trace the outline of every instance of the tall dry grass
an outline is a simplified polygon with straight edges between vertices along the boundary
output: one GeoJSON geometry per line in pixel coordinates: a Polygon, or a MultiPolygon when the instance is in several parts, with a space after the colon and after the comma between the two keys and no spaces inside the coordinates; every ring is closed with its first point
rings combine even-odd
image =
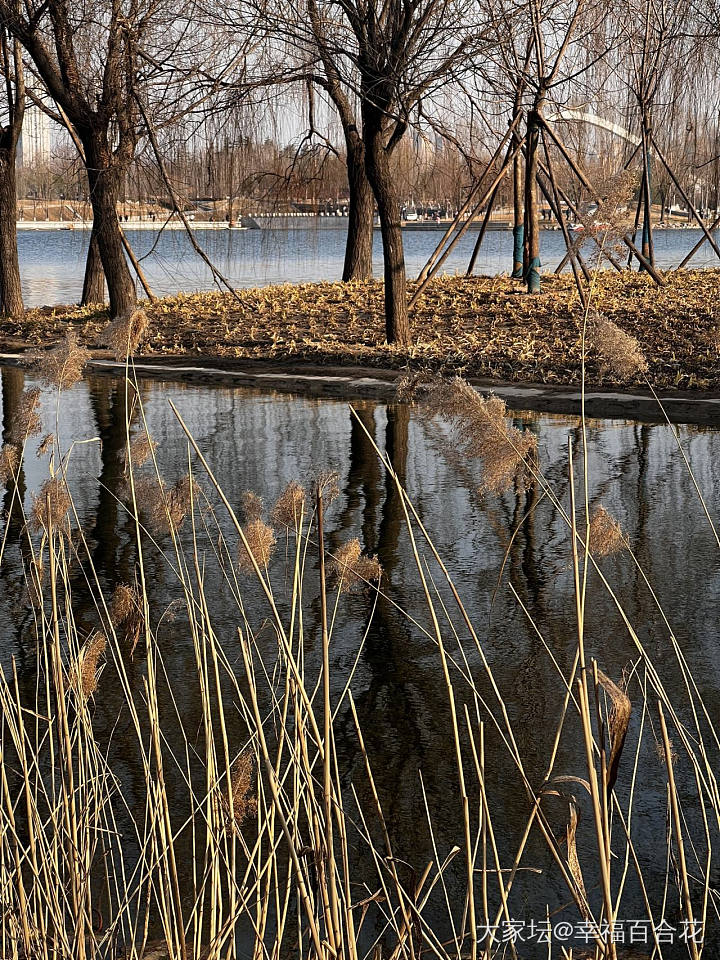
{"type": "MultiPolygon", "coordinates": [[[[432,643],[448,709],[434,733],[453,760],[455,779],[446,797],[459,825],[453,847],[441,849],[428,816],[434,858],[408,874],[414,851],[396,849],[352,691],[361,648],[339,683],[330,666],[339,606],[363,589],[370,605],[390,601],[380,564],[352,539],[333,553],[326,546],[336,482],[330,474],[291,484],[273,505],[246,494],[241,516],[175,406],[170,407],[186,437],[188,473],[173,486],[163,480],[128,358],[124,503],[119,504],[134,527],[136,579],[105,594],[71,494],[72,453],[54,444],[50,476],[28,511],[23,540],[37,661],[29,677],[14,663],[0,674],[0,956],[11,958],[221,958],[351,960],[369,958],[462,960],[526,954],[507,933],[523,906],[517,897],[519,875],[536,867],[528,854],[541,843],[578,923],[586,924],[589,956],[621,956],[617,936],[631,880],[640,892],[655,957],[672,956],[656,930],[672,912],[673,888],[683,921],[704,926],[718,911],[711,854],[720,826],[717,729],[684,653],[668,625],[668,657],[655,663],[610,579],[602,559],[623,550],[643,574],[628,539],[602,505],[589,503],[587,475],[576,478],[576,452],[568,448],[569,503],[543,473],[535,437],[511,425],[500,400],[482,400],[463,382],[435,383],[417,395],[417,416],[450,420],[463,456],[480,464],[484,496],[499,496],[509,484],[533,485],[564,521],[574,586],[565,611],[577,634],[571,670],[561,669],[539,623],[508,584],[557,674],[555,736],[540,779],[533,775],[508,697],[488,657],[482,632],[469,613],[450,571],[386,453],[374,448],[398,496],[424,609],[404,611],[432,643]],[[663,897],[644,873],[634,827],[642,786],[641,747],[656,736],[667,773],[667,817],[655,831],[668,856],[663,897]],[[194,669],[179,689],[168,683],[168,656],[151,611],[148,554],[159,550],[182,599],[182,641],[193,653],[194,669]],[[636,652],[629,682],[605,674],[587,639],[586,587],[591,576],[600,582],[624,623],[636,652]],[[525,820],[517,834],[489,797],[487,733],[503,746],[508,778],[525,802],[525,820]],[[114,709],[124,731],[122,755],[141,772],[126,796],[113,740],[99,734],[99,712],[114,709]],[[363,784],[341,777],[337,743],[339,717],[349,717],[363,784]],[[205,571],[214,562],[234,602],[233,617],[218,619],[205,571]],[[81,580],[94,608],[94,627],[80,626],[73,600],[81,580]],[[581,745],[581,770],[565,768],[565,741],[581,745]],[[669,662],[681,682],[682,703],[673,702],[666,689],[669,662]],[[688,834],[687,803],[701,810],[703,835],[688,834]],[[320,611],[318,636],[308,628],[307,609],[315,603],[320,611]],[[183,723],[179,700],[196,704],[193,726],[183,723]],[[264,608],[260,630],[248,613],[248,597],[264,608]],[[681,765],[697,790],[684,796],[676,769],[681,765]],[[461,876],[461,896],[449,896],[449,876],[461,876]],[[273,564],[287,565],[283,577],[273,576],[273,564]]],[[[40,431],[36,394],[30,393],[12,433],[19,453],[6,452],[2,466],[11,497],[28,434],[40,431]]],[[[60,390],[72,379],[56,356],[47,366],[60,390]]],[[[570,947],[552,938],[542,955],[571,956],[570,947]]],[[[137,331],[132,327],[112,339],[129,343],[137,331]]],[[[703,948],[690,941],[682,947],[695,959],[703,948]]]]}

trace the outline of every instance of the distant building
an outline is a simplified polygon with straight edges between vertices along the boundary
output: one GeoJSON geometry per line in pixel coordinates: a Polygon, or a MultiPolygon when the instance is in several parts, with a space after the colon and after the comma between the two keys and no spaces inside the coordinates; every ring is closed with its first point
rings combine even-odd
{"type": "Polygon", "coordinates": [[[19,145],[18,158],[21,166],[30,167],[49,164],[50,159],[51,127],[50,118],[36,106],[32,105],[26,108],[19,145]]]}

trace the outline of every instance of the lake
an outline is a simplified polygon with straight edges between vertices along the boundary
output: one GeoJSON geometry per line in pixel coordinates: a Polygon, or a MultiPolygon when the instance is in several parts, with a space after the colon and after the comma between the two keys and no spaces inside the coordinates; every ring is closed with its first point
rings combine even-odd
{"type": "MultiPolygon", "coordinates": [[[[364,589],[332,599],[331,696],[340,706],[335,728],[339,775],[349,802],[351,785],[367,800],[365,770],[344,691],[349,682],[396,855],[416,877],[463,841],[445,682],[400,499],[369,438],[388,456],[454,580],[505,703],[529,781],[538,789],[544,779],[563,697],[558,670],[568,675],[576,647],[570,537],[557,507],[533,483],[494,497],[480,497],[481,467],[454,457],[447,427],[402,404],[358,403],[354,417],[347,402],[141,379],[140,394],[162,474],[170,485],[188,470],[188,443],[168,403],[173,400],[235,510],[240,510],[243,491],[256,491],[269,508],[290,480],[306,483],[321,469],[337,470],[339,494],[326,513],[328,550],[353,537],[383,565],[383,594],[364,589]]],[[[720,553],[678,445],[678,439],[714,517],[720,473],[720,433],[713,429],[671,426],[598,419],[587,426],[589,503],[606,507],[621,524],[643,573],[627,551],[598,561],[683,722],[692,727],[692,710],[668,633],[671,625],[711,718],[720,714],[720,553]]],[[[124,506],[119,456],[125,445],[125,386],[111,376],[92,376],[61,396],[45,387],[42,394],[43,433],[59,427],[62,450],[75,443],[67,476],[103,593],[134,580],[138,556],[134,523],[124,506]]],[[[614,600],[592,569],[588,579],[586,644],[589,656],[618,684],[626,677],[634,707],[616,791],[624,808],[635,790],[631,830],[652,902],[659,912],[667,877],[665,765],[657,758],[657,697],[650,688],[642,705],[647,674],[614,600]]],[[[170,540],[143,540],[151,619],[157,635],[172,815],[183,821],[184,783],[174,733],[181,724],[202,757],[195,650],[189,636],[170,540]]],[[[219,642],[231,668],[243,674],[236,627],[255,630],[257,649],[272,674],[278,653],[265,602],[251,579],[241,580],[243,619],[213,547],[212,521],[203,512],[201,565],[219,642]]],[[[109,656],[93,701],[93,726],[130,812],[143,810],[144,777],[134,733],[109,656]]],[[[33,689],[35,650],[33,609],[22,602],[26,551],[20,529],[12,523],[0,577],[0,663],[7,674],[14,658],[24,689],[33,689]]],[[[502,866],[510,866],[529,810],[520,778],[493,723],[485,716],[486,790],[502,866]]],[[[418,545],[436,600],[459,710],[473,703],[467,677],[498,716],[479,650],[458,616],[438,566],[420,537],[418,545]]],[[[512,890],[512,912],[524,921],[578,917],[541,837],[533,836],[512,890]]],[[[574,438],[576,476],[582,469],[580,425],[574,417],[510,413],[513,423],[537,434],[542,475],[562,505],[569,503],[567,442],[574,438]]],[[[426,913],[441,939],[453,937],[446,906],[459,910],[463,878],[462,857],[456,858],[431,898],[426,913]]],[[[683,752],[676,771],[685,816],[699,847],[687,852],[695,877],[704,871],[696,782],[683,752]]],[[[318,562],[308,559],[309,598],[305,606],[304,669],[311,678],[319,671],[320,608],[314,596],[318,562]]],[[[583,796],[577,849],[596,916],[600,897],[592,865],[596,855],[588,799],[583,796]]],[[[586,777],[578,719],[573,716],[560,746],[555,773],[586,777]]],[[[99,623],[80,562],[72,573],[73,617],[84,636],[99,623]]],[[[48,475],[48,454],[36,455],[38,439],[29,442],[19,486],[26,505],[48,475]]],[[[268,264],[271,233],[211,236],[241,261],[249,247],[268,264]]],[[[3,427],[6,432],[21,390],[34,382],[15,368],[2,369],[3,427]]],[[[645,916],[638,880],[629,868],[619,915],[623,921],[645,916]]],[[[128,680],[142,701],[147,667],[142,644],[128,660],[128,680]]],[[[293,551],[281,536],[270,578],[281,592],[293,551]]],[[[622,829],[614,821],[615,884],[623,871],[626,853],[622,829]]],[[[193,899],[190,850],[179,862],[183,895],[193,899]]],[[[217,524],[229,543],[238,537],[215,497],[217,524]]],[[[300,230],[288,233],[300,263],[313,264],[315,254],[301,254],[300,230]]],[[[192,533],[187,520],[180,531],[180,550],[192,553],[192,533]]],[[[166,258],[183,247],[181,239],[169,234],[162,240],[166,258]]],[[[665,916],[679,925],[681,914],[676,894],[666,905],[665,916]]],[[[243,721],[237,712],[227,718],[231,737],[242,737],[243,721]]],[[[80,244],[77,236],[47,234],[59,248],[80,244]]],[[[320,247],[334,235],[330,230],[309,233],[320,247]]],[[[717,771],[718,745],[707,736],[710,761],[717,771]]],[[[383,917],[372,914],[371,933],[382,936],[383,917]]],[[[522,956],[547,956],[547,949],[530,945],[522,956]]],[[[194,467],[205,490],[209,483],[194,455],[194,467]]],[[[477,791],[470,788],[471,808],[476,811],[477,791]]],[[[129,862],[139,854],[127,841],[129,862]]]]}
{"type": "MultiPolygon", "coordinates": [[[[196,237],[218,268],[238,287],[341,279],[343,265],[346,222],[343,218],[293,219],[262,219],[262,229],[237,231],[197,230],[196,237]]],[[[88,232],[34,229],[18,230],[18,244],[25,303],[29,306],[77,302],[81,296],[88,232]]],[[[134,230],[128,225],[127,236],[146,273],[150,286],[158,296],[214,288],[209,268],[195,254],[184,231],[170,230],[159,233],[149,230],[134,230]]],[[[512,255],[512,234],[508,231],[488,231],[476,264],[476,273],[493,275],[510,271],[512,255]]],[[[656,231],[656,256],[659,267],[677,265],[701,237],[701,230],[673,230],[656,231]]],[[[443,235],[437,230],[414,230],[403,233],[409,277],[416,276],[443,235]]],[[[477,235],[476,231],[467,231],[443,266],[445,273],[465,272],[477,235]]],[[[565,253],[564,242],[560,231],[541,232],[542,261],[545,268],[553,270],[565,253]]],[[[717,259],[707,243],[690,263],[697,267],[716,265],[717,259]]],[[[382,257],[379,231],[374,232],[374,275],[382,277],[382,257]]]]}

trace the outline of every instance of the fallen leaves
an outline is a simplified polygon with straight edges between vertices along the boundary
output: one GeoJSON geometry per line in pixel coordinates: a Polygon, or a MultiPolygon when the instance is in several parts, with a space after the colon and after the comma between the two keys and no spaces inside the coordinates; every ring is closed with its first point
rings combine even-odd
{"type": "MultiPolygon", "coordinates": [[[[571,276],[545,276],[541,296],[528,296],[509,278],[440,277],[431,283],[411,314],[414,343],[408,351],[384,342],[383,291],[382,282],[284,285],[240,290],[237,298],[217,292],[182,294],[144,306],[150,325],[139,355],[164,357],[185,355],[362,365],[392,368],[429,368],[462,375],[553,384],[578,384],[581,370],[581,312],[571,276]]],[[[592,307],[623,331],[636,338],[648,362],[648,378],[656,387],[702,390],[720,387],[720,351],[718,338],[720,270],[672,272],[665,287],[659,288],[644,274],[604,272],[598,276],[592,307]]],[[[69,322],[74,323],[80,342],[91,348],[100,346],[100,333],[107,323],[107,314],[94,308],[59,307],[31,310],[20,320],[4,320],[0,326],[2,347],[50,345],[63,340],[69,322]]],[[[589,348],[586,377],[589,384],[619,385],[620,381],[589,348]]]]}

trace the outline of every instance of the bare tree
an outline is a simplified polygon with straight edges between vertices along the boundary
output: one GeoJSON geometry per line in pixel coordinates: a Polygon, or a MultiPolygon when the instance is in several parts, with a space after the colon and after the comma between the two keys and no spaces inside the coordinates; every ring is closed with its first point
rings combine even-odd
{"type": "Polygon", "coordinates": [[[325,39],[324,57],[330,61],[338,83],[359,98],[365,170],[379,214],[383,245],[386,335],[388,342],[407,344],[410,340],[403,239],[401,227],[401,202],[392,165],[392,156],[421,110],[450,78],[472,70],[473,58],[486,42],[474,7],[441,0],[313,0],[313,38],[320,33],[325,39]]]}
{"type": "Polygon", "coordinates": [[[66,0],[26,4],[22,13],[6,0],[0,0],[0,18],[15,38],[21,42],[53,100],[60,106],[76,130],[84,149],[97,244],[107,282],[112,315],[119,316],[129,313],[136,304],[136,291],[124,252],[116,211],[116,200],[121,177],[134,155],[138,135],[132,91],[136,70],[133,34],[141,25],[141,18],[129,19],[117,1],[79,20],[66,0]]]}
{"type": "Polygon", "coordinates": [[[198,91],[208,82],[200,63],[211,58],[211,49],[201,23],[194,23],[192,4],[181,8],[167,0],[102,0],[82,8],[63,0],[28,0],[20,10],[12,0],[0,0],[0,22],[22,45],[32,67],[79,141],[87,173],[93,216],[93,235],[106,279],[112,316],[127,315],[136,305],[136,292],[117,215],[117,198],[146,127],[138,105],[141,97],[147,111],[157,109],[164,114],[164,124],[191,108],[206,95],[198,91]]]}
{"type": "Polygon", "coordinates": [[[17,233],[16,168],[17,150],[22,130],[25,107],[25,87],[21,53],[19,43],[11,39],[4,27],[0,24],[0,71],[3,87],[0,103],[0,314],[15,316],[22,314],[24,308],[22,295],[17,246],[17,233]]]}
{"type": "Polygon", "coordinates": [[[344,281],[368,279],[372,277],[373,224],[375,200],[366,169],[365,148],[357,105],[350,89],[344,84],[332,53],[331,45],[325,31],[316,0],[308,0],[308,11],[313,37],[322,67],[322,73],[316,72],[311,79],[327,92],[337,111],[344,134],[349,193],[348,226],[343,276],[344,281]]]}

